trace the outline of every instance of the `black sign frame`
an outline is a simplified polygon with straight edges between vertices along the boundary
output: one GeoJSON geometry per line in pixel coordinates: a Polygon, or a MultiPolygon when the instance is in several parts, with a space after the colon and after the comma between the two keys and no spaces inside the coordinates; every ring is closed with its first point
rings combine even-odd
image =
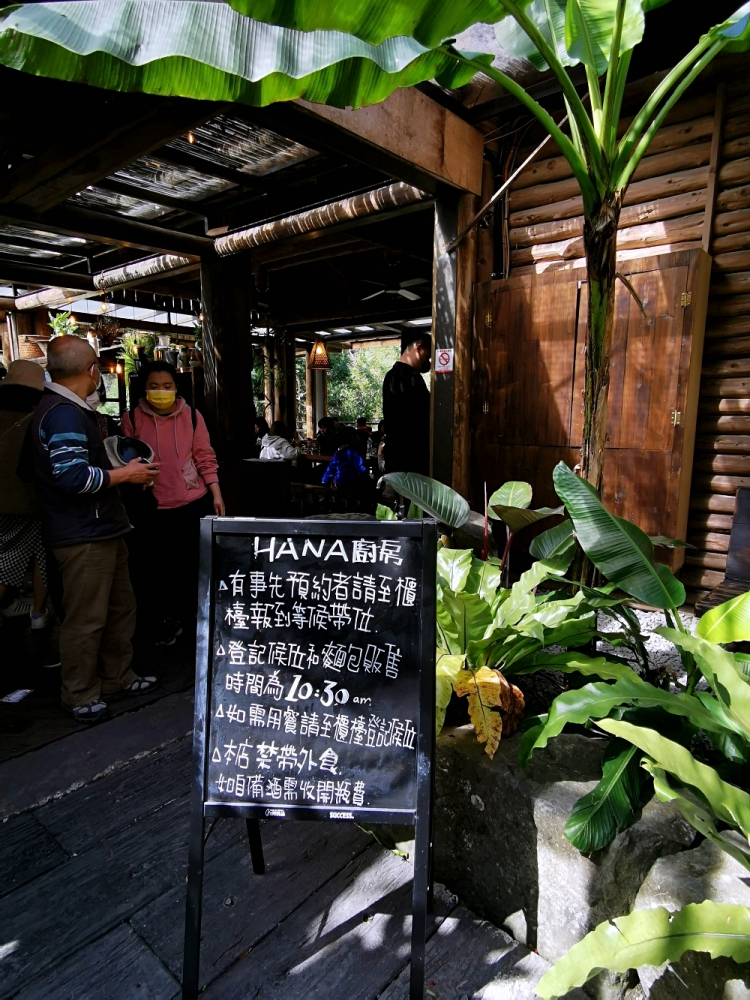
{"type": "Polygon", "coordinates": [[[415,836],[410,975],[410,1000],[422,1000],[424,993],[424,967],[428,915],[432,912],[432,830],[433,768],[435,741],[435,633],[437,522],[430,520],[388,521],[226,518],[206,517],[200,524],[200,559],[196,651],[195,710],[182,994],[183,1000],[194,1000],[198,997],[205,833],[206,820],[224,817],[245,818],[254,873],[261,874],[265,871],[259,821],[265,815],[277,816],[282,810],[270,810],[266,804],[209,802],[206,796],[213,664],[214,596],[213,580],[217,537],[230,535],[252,536],[269,535],[297,538],[313,538],[385,540],[410,538],[421,542],[420,631],[418,643],[419,687],[418,723],[416,741],[416,808],[410,812],[351,808],[351,818],[332,817],[319,808],[291,808],[285,819],[342,822],[365,820],[369,823],[396,823],[415,826],[415,836]]]}

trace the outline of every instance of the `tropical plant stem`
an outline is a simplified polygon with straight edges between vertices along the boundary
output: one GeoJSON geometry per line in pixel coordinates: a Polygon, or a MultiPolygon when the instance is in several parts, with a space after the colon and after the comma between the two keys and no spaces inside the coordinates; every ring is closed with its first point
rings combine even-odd
{"type": "Polygon", "coordinates": [[[607,429],[609,376],[614,314],[617,230],[622,202],[618,193],[601,203],[598,213],[584,219],[584,247],[586,252],[588,276],[588,312],[585,354],[584,415],[581,462],[581,475],[593,485],[597,491],[601,490],[607,429]]]}

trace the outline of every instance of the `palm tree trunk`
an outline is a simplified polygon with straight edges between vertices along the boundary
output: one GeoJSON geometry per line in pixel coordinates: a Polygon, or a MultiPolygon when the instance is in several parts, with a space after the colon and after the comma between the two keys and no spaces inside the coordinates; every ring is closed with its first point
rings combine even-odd
{"type": "Polygon", "coordinates": [[[621,208],[622,199],[619,193],[602,203],[597,214],[584,221],[584,244],[587,260],[588,282],[588,315],[585,360],[584,417],[581,459],[581,475],[601,492],[607,428],[610,361],[614,317],[617,229],[621,208]]]}

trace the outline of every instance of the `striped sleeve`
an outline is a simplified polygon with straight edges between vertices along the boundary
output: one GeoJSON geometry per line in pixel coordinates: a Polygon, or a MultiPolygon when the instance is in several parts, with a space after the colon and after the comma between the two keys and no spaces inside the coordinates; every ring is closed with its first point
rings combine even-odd
{"type": "Polygon", "coordinates": [[[89,464],[88,443],[86,431],[85,416],[72,406],[57,405],[44,416],[40,428],[40,440],[49,457],[52,475],[57,484],[66,492],[84,494],[95,493],[109,486],[109,473],[105,470],[89,464]]]}

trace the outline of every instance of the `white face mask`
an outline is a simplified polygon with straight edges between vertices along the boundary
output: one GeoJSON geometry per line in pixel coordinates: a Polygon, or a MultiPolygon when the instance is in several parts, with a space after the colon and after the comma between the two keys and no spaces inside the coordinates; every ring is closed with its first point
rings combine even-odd
{"type": "Polygon", "coordinates": [[[101,400],[99,392],[99,387],[101,384],[101,375],[100,377],[99,385],[86,397],[86,404],[93,410],[97,410],[101,404],[101,400]]]}

